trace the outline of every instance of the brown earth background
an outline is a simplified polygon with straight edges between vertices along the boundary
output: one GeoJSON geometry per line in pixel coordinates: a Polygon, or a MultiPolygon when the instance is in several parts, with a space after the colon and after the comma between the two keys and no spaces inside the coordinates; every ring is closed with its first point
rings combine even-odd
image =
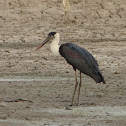
{"type": "Polygon", "coordinates": [[[64,11],[62,3],[60,0],[0,0],[0,126],[36,126],[51,125],[90,126],[126,126],[126,49],[126,0],[70,0],[70,4],[71,6],[69,14],[69,20],[67,23],[64,18],[64,11]],[[67,64],[63,58],[54,56],[53,55],[50,50],[50,42],[38,51],[35,50],[38,45],[42,42],[51,31],[59,32],[61,36],[61,43],[71,42],[79,45],[89,51],[97,60],[107,83],[106,85],[100,84],[96,84],[92,79],[85,75],[82,75],[82,85],[80,99],[80,106],[68,107],[71,101],[72,95],[74,88],[74,72],[71,66],[67,64]],[[6,102],[7,100],[18,99],[28,99],[33,102],[26,101],[22,102],[6,102]],[[114,109],[114,114],[110,112],[114,109]]]}

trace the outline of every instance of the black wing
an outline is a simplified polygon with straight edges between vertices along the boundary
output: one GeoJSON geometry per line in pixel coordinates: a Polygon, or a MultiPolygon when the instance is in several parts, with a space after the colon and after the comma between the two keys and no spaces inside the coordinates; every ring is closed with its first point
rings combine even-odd
{"type": "Polygon", "coordinates": [[[99,82],[103,80],[104,80],[98,67],[98,64],[94,57],[86,50],[85,49],[78,46],[74,44],[70,43],[65,43],[67,44],[64,44],[60,46],[60,50],[59,50],[61,55],[65,58],[68,63],[73,66],[74,69],[77,69],[83,73],[90,76],[91,77],[97,82],[99,82]]]}

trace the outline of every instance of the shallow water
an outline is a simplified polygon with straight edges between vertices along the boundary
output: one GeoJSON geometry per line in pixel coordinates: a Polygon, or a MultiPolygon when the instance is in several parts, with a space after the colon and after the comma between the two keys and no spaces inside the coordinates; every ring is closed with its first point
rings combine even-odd
{"type": "MultiPolygon", "coordinates": [[[[70,110],[62,109],[52,108],[40,110],[39,111],[40,112],[45,112],[50,113],[61,114],[59,115],[63,114],[70,115],[68,114],[73,115],[80,116],[78,115],[89,116],[107,116],[105,115],[118,116],[116,117],[121,116],[126,116],[126,106],[113,106],[115,107],[107,106],[96,106],[94,107],[86,107],[82,108],[84,107],[79,107],[73,108],[70,110]]],[[[35,109],[35,112],[38,111],[37,109],[36,111],[35,109]]]]}
{"type": "Polygon", "coordinates": [[[27,76],[6,76],[4,77],[0,77],[0,82],[25,82],[38,81],[54,81],[67,80],[65,81],[70,80],[74,80],[74,78],[70,78],[69,76],[69,78],[65,77],[61,78],[62,77],[41,77],[27,76]]]}
{"type": "MultiPolygon", "coordinates": [[[[124,117],[125,119],[126,115],[126,106],[113,106],[115,107],[107,106],[103,106],[105,107],[100,106],[96,106],[94,107],[74,107],[73,109],[73,107],[69,110],[64,109],[66,108],[50,108],[39,110],[32,110],[32,112],[35,111],[33,112],[38,112],[42,114],[46,112],[46,113],[51,114],[58,115],[56,116],[61,115],[70,115],[71,117],[75,116],[80,117],[86,117],[84,118],[88,117],[90,121],[95,119],[96,120],[110,120],[116,118],[114,119],[118,118],[122,117],[122,118],[124,117]]],[[[6,119],[4,120],[0,119],[1,124],[2,122],[6,124],[7,123],[9,122],[11,125],[11,123],[15,125],[19,124],[20,125],[35,126],[35,125],[40,126],[42,126],[46,121],[46,119],[43,119],[36,121],[29,120],[31,121],[16,119],[6,119]]],[[[60,125],[60,123],[62,124],[62,122],[51,122],[53,125],[58,126],[60,125]]],[[[80,124],[81,125],[77,124],[72,124],[74,125],[83,126],[80,124]]],[[[82,118],[83,120],[85,119],[83,118],[82,118]]]]}

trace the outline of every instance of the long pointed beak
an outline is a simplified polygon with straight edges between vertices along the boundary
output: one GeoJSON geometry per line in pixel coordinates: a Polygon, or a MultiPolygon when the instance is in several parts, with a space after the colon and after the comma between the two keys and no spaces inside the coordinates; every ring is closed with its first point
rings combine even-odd
{"type": "Polygon", "coordinates": [[[36,49],[37,51],[39,49],[47,43],[50,39],[49,35],[36,49]]]}

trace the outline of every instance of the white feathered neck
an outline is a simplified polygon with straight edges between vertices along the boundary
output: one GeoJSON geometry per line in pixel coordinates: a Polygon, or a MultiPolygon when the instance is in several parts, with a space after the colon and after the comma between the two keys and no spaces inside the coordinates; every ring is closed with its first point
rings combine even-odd
{"type": "Polygon", "coordinates": [[[51,50],[53,53],[53,54],[57,56],[61,54],[59,54],[59,50],[60,44],[59,46],[60,37],[59,33],[56,33],[54,36],[54,37],[51,43],[51,50]]]}

